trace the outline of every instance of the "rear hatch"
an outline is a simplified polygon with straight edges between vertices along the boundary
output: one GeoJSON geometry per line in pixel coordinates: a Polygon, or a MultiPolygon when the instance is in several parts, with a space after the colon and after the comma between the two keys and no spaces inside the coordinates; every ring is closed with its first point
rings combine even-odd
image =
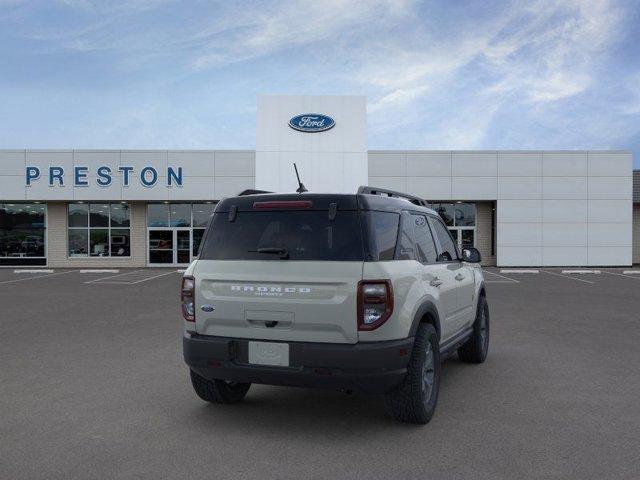
{"type": "Polygon", "coordinates": [[[196,280],[196,332],[205,335],[270,340],[342,343],[357,343],[357,286],[362,277],[364,253],[359,215],[355,195],[302,195],[268,196],[256,195],[223,200],[217,209],[206,234],[193,272],[196,280]]]}

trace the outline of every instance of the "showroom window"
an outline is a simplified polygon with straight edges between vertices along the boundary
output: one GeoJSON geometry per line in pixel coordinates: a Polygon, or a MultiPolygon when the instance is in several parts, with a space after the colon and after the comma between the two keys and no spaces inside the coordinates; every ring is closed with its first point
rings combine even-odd
{"type": "Polygon", "coordinates": [[[430,207],[438,213],[449,230],[455,241],[460,249],[467,246],[475,247],[476,227],[476,205],[472,203],[457,202],[451,203],[440,203],[431,203],[430,207]]]}
{"type": "Polygon", "coordinates": [[[148,203],[147,208],[148,246],[149,256],[148,260],[150,264],[188,264],[197,255],[202,238],[207,225],[215,208],[215,202],[187,203],[166,203],[148,203]]]}
{"type": "Polygon", "coordinates": [[[130,257],[130,205],[124,201],[119,203],[73,203],[68,206],[68,257],[130,257]]]}
{"type": "Polygon", "coordinates": [[[46,265],[46,205],[38,202],[32,203],[0,203],[0,265],[46,265]]]}

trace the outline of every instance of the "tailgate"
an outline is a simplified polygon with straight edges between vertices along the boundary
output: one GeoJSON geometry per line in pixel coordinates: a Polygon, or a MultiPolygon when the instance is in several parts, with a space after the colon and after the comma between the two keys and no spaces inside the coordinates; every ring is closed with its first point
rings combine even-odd
{"type": "Polygon", "coordinates": [[[356,343],[358,339],[357,330],[357,284],[362,278],[362,261],[266,261],[244,260],[199,260],[195,266],[196,292],[195,300],[197,333],[205,335],[284,341],[341,343],[356,343]]]}

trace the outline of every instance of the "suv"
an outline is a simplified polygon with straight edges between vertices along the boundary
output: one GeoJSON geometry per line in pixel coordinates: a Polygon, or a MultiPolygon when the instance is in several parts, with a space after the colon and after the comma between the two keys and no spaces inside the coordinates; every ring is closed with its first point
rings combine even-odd
{"type": "Polygon", "coordinates": [[[202,241],[198,258],[185,271],[181,291],[184,358],[189,367],[193,388],[203,400],[214,403],[235,403],[243,399],[252,383],[310,387],[324,387],[386,395],[391,415],[402,422],[427,423],[433,416],[438,396],[442,358],[456,350],[462,362],[482,363],[487,355],[489,340],[489,315],[479,253],[475,248],[463,248],[461,255],[440,217],[422,199],[386,190],[361,187],[356,194],[248,194],[222,200],[217,206],[202,241]]]}

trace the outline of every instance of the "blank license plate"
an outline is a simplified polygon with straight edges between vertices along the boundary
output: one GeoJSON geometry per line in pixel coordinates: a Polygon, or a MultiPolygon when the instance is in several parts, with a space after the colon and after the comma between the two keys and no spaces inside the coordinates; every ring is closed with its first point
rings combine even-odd
{"type": "Polygon", "coordinates": [[[250,341],[248,347],[248,359],[250,364],[280,366],[289,366],[289,344],[285,343],[263,342],[258,342],[250,341]]]}

